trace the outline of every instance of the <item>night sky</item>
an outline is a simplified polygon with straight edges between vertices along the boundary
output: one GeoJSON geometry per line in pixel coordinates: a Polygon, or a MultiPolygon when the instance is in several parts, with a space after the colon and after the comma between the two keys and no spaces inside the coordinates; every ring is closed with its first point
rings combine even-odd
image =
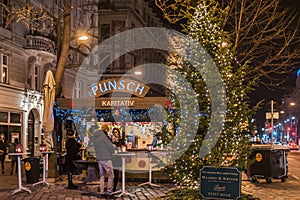
{"type": "MultiPolygon", "coordinates": [[[[250,95],[250,96],[251,105],[255,105],[258,101],[265,99],[265,102],[254,118],[256,119],[256,123],[258,127],[259,130],[264,127],[265,119],[265,113],[268,108],[268,104],[272,99],[280,104],[282,99],[285,94],[289,94],[295,88],[296,76],[297,67],[295,67],[295,69],[289,74],[287,74],[287,77],[282,76],[285,80],[284,84],[281,85],[280,88],[275,88],[271,90],[265,87],[266,86],[261,86],[254,91],[252,95],[250,95]]],[[[283,5],[295,9],[300,12],[300,1],[298,0],[282,0],[283,5]]]]}
{"type": "MultiPolygon", "coordinates": [[[[294,89],[296,80],[296,73],[297,69],[295,66],[295,69],[291,73],[286,76],[280,76],[286,81],[280,87],[280,89],[276,88],[274,88],[271,90],[263,86],[259,86],[250,96],[250,102],[251,106],[256,105],[258,101],[265,100],[265,102],[262,106],[261,108],[254,117],[256,121],[256,124],[259,130],[263,127],[264,127],[265,119],[265,114],[267,107],[267,103],[273,100],[279,103],[280,103],[284,95],[289,93],[294,89]]],[[[300,12],[300,0],[280,0],[283,6],[290,7],[290,8],[295,9],[300,12]]],[[[158,15],[162,20],[164,23],[168,24],[163,18],[160,10],[156,8],[156,11],[158,15]]],[[[180,30],[181,30],[181,25],[179,29],[177,26],[176,26],[172,28],[174,28],[180,30]]],[[[155,8],[155,4],[151,5],[155,8]]]]}

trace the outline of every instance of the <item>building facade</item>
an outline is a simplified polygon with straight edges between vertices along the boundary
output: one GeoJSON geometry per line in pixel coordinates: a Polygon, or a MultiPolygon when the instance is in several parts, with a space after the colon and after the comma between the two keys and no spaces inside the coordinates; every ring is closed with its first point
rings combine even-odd
{"type": "MultiPolygon", "coordinates": [[[[40,30],[30,28],[40,21],[37,20],[33,23],[22,23],[22,20],[18,22],[12,19],[11,23],[7,23],[8,19],[2,17],[0,21],[0,125],[0,133],[4,133],[8,144],[12,143],[14,138],[18,138],[23,145],[23,147],[34,154],[42,140],[43,133],[42,129],[43,103],[43,83],[47,70],[52,70],[54,74],[57,60],[57,49],[55,41],[56,34],[54,25],[40,30]]],[[[163,25],[150,7],[146,1],[136,0],[90,0],[86,1],[80,0],[72,0],[71,21],[71,40],[70,51],[63,82],[62,97],[67,98],[81,98],[87,95],[84,91],[85,83],[75,81],[78,67],[93,48],[104,40],[113,35],[133,28],[151,26],[161,27],[163,25]],[[78,37],[84,34],[88,34],[91,38],[84,42],[78,40],[78,37]]],[[[163,61],[166,57],[160,52],[154,52],[142,50],[119,56],[117,55],[97,60],[98,64],[109,62],[111,63],[104,74],[103,79],[120,77],[129,70],[141,64],[151,61],[163,61]],[[118,57],[112,62],[115,57],[118,57]]],[[[41,7],[56,17],[63,13],[63,2],[56,0],[47,1],[47,3],[35,0],[25,1],[29,6],[41,7]]],[[[18,5],[9,4],[9,1],[4,1],[4,5],[13,10],[19,9],[18,5]],[[14,9],[10,6],[15,6],[14,9]]],[[[150,94],[159,94],[163,92],[159,89],[153,90],[150,94]]],[[[2,13],[6,13],[5,6],[0,7],[2,13]]]]}

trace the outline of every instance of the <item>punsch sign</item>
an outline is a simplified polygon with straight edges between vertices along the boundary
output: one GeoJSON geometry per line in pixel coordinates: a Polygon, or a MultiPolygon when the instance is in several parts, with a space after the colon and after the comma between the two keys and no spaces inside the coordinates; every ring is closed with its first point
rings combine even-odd
{"type": "Polygon", "coordinates": [[[145,97],[145,96],[149,90],[148,86],[142,83],[135,80],[127,79],[122,79],[124,78],[120,79],[107,79],[100,82],[94,83],[90,85],[89,92],[89,96],[93,97],[98,97],[104,95],[108,93],[119,92],[123,92],[132,94],[139,97],[145,97]]]}

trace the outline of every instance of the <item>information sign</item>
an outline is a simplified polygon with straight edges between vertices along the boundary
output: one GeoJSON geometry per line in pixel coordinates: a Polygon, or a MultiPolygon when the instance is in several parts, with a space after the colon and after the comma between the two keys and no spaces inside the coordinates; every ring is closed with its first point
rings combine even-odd
{"type": "Polygon", "coordinates": [[[200,169],[200,189],[199,196],[200,194],[200,199],[228,199],[235,200],[240,198],[241,196],[241,172],[240,168],[230,167],[224,167],[218,168],[209,166],[205,166],[200,169]]]}

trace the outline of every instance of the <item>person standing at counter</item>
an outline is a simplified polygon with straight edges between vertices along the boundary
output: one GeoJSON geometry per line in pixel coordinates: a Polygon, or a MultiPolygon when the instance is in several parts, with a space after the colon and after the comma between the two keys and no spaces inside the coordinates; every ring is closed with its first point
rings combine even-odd
{"type": "MultiPolygon", "coordinates": [[[[119,177],[119,173],[121,166],[121,157],[119,156],[113,156],[113,161],[112,159],[114,171],[113,190],[113,192],[115,192],[117,187],[119,177]]],[[[111,139],[113,144],[114,144],[117,149],[123,144],[125,144],[125,142],[121,135],[120,130],[117,128],[113,128],[112,133],[111,139]]]]}
{"type": "Polygon", "coordinates": [[[1,133],[0,138],[0,160],[2,167],[2,174],[4,174],[4,164],[5,158],[7,151],[6,143],[5,141],[5,137],[3,133],[1,133]]]}
{"type": "Polygon", "coordinates": [[[77,189],[77,186],[73,184],[72,177],[73,179],[73,173],[76,173],[77,169],[73,162],[74,161],[81,158],[78,157],[78,153],[80,152],[81,144],[77,142],[75,138],[75,134],[73,130],[69,130],[67,133],[68,139],[67,137],[66,146],[66,151],[67,151],[66,155],[66,159],[65,164],[66,172],[68,172],[68,189],[77,189]]]}
{"type": "Polygon", "coordinates": [[[104,185],[105,173],[106,173],[108,177],[107,188],[107,193],[109,196],[112,192],[112,188],[114,176],[114,174],[112,162],[112,155],[114,152],[114,147],[108,135],[109,128],[107,125],[103,125],[101,130],[96,130],[95,134],[94,135],[94,144],[96,155],[97,161],[98,159],[98,164],[100,172],[100,185],[99,183],[100,189],[100,195],[102,196],[106,196],[104,192],[104,185]]]}

